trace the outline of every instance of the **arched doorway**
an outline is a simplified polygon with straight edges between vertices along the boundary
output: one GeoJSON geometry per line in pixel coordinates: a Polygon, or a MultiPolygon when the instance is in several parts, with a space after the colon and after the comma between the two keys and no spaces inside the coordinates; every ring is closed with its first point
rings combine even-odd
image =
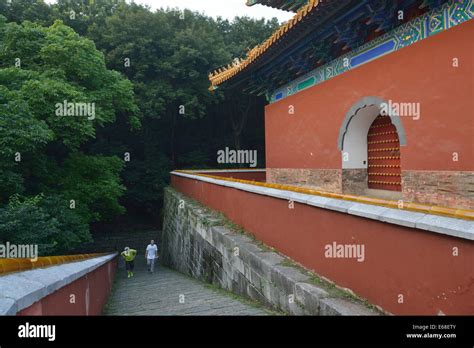
{"type": "Polygon", "coordinates": [[[401,191],[401,177],[400,154],[400,143],[398,133],[389,116],[378,115],[372,123],[367,134],[368,182],[368,189],[374,189],[396,191],[401,191]]]}
{"type": "Polygon", "coordinates": [[[369,195],[384,198],[394,199],[399,196],[401,189],[400,146],[406,145],[405,131],[400,118],[393,110],[388,109],[388,116],[381,115],[381,110],[385,110],[391,104],[377,97],[365,97],[353,105],[348,111],[339,132],[338,147],[341,151],[342,165],[342,193],[361,195],[369,195]]]}

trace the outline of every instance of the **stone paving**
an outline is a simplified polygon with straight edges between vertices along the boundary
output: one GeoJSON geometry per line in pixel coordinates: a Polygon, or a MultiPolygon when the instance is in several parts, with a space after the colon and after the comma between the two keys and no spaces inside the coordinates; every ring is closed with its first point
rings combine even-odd
{"type": "Polygon", "coordinates": [[[217,315],[240,316],[267,315],[272,314],[264,309],[259,308],[247,302],[242,302],[226,292],[213,289],[201,282],[175,271],[157,264],[153,275],[148,273],[143,256],[137,255],[134,277],[128,279],[123,264],[117,271],[114,287],[104,311],[104,315],[217,315]]]}

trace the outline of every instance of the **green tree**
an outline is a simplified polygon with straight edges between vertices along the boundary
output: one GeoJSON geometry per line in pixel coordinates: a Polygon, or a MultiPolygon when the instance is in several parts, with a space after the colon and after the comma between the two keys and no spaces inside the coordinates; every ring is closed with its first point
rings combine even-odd
{"type": "MultiPolygon", "coordinates": [[[[51,195],[58,195],[68,202],[83,189],[91,193],[98,188],[97,181],[88,178],[95,171],[108,170],[102,178],[118,200],[132,214],[144,213],[158,218],[162,202],[163,189],[169,182],[169,172],[176,168],[217,168],[216,151],[225,147],[259,149],[259,167],[264,164],[264,137],[263,108],[265,100],[230,91],[209,93],[208,73],[220,66],[226,65],[236,58],[242,58],[249,49],[266,39],[278,26],[277,20],[256,20],[243,17],[232,20],[214,19],[190,11],[166,10],[152,11],[147,7],[118,0],[59,0],[49,5],[40,0],[0,1],[0,11],[7,19],[22,25],[0,24],[0,107],[8,117],[0,118],[1,125],[10,130],[0,129],[1,136],[5,135],[5,152],[0,163],[0,208],[14,192],[29,196],[44,192],[45,200],[51,195]],[[95,120],[59,118],[54,114],[57,99],[72,101],[94,101],[96,106],[95,120]],[[121,172],[110,159],[114,157],[123,159],[127,153],[131,161],[123,163],[121,172]],[[18,163],[13,160],[19,150],[23,160],[18,163]],[[17,58],[21,58],[21,69],[13,67],[17,58]],[[46,29],[36,24],[54,25],[46,29]],[[142,127],[138,129],[140,114],[142,127]],[[55,23],[58,18],[65,24],[55,23]],[[81,171],[90,173],[82,176],[81,171]]],[[[92,194],[90,201],[81,196],[76,211],[88,221],[111,219],[123,210],[112,204],[106,210],[107,200],[92,194]]]]}
{"type": "Polygon", "coordinates": [[[31,197],[23,198],[18,195],[13,195],[10,199],[8,205],[0,209],[0,242],[3,244],[7,242],[18,244],[38,244],[40,255],[47,255],[61,253],[65,253],[81,244],[91,240],[88,226],[82,218],[77,214],[65,207],[65,200],[60,196],[50,196],[45,198],[41,195],[31,197]]]}
{"type": "Polygon", "coordinates": [[[98,130],[120,118],[126,121],[129,131],[140,126],[138,107],[135,103],[132,84],[119,73],[107,69],[103,54],[96,49],[93,42],[80,36],[71,29],[58,21],[47,28],[28,22],[22,24],[8,23],[0,16],[0,206],[4,205],[0,217],[0,238],[42,243],[44,252],[66,251],[89,238],[89,224],[94,221],[109,220],[125,211],[118,201],[125,191],[120,176],[124,163],[118,156],[104,156],[85,153],[88,143],[96,137],[98,130]],[[83,103],[91,106],[89,114],[65,114],[62,106],[83,103]],[[28,198],[43,195],[40,203],[28,198]],[[19,193],[23,195],[23,199],[13,198],[19,193]],[[18,219],[22,214],[27,214],[26,219],[18,219]],[[43,231],[35,234],[35,229],[43,231]]]}
{"type": "Polygon", "coordinates": [[[0,14],[7,18],[8,21],[15,22],[19,24],[27,20],[43,25],[50,25],[53,14],[53,8],[42,0],[0,0],[0,14]]]}

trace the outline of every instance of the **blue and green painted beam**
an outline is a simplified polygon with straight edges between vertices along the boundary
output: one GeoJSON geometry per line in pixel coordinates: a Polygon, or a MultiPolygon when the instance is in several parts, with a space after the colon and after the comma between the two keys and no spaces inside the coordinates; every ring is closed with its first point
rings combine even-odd
{"type": "Polygon", "coordinates": [[[437,8],[398,27],[386,34],[340,57],[277,89],[269,98],[270,102],[276,102],[310,87],[317,85],[333,77],[337,76],[368,62],[408,46],[455,26],[474,18],[474,0],[452,0],[437,8]]]}

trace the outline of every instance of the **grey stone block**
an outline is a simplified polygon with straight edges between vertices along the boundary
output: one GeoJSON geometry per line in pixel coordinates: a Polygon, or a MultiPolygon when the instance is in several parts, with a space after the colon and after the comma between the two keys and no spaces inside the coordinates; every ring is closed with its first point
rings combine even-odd
{"type": "Polygon", "coordinates": [[[283,293],[278,287],[272,284],[269,288],[268,295],[267,299],[268,298],[269,300],[275,307],[280,309],[287,313],[288,313],[289,309],[288,302],[289,298],[287,293],[283,293]]]}
{"type": "Polygon", "coordinates": [[[265,278],[269,280],[271,279],[274,266],[275,266],[283,262],[284,258],[277,254],[272,252],[262,252],[257,254],[249,260],[249,264],[252,269],[260,275],[265,278]]]}
{"type": "Polygon", "coordinates": [[[213,184],[215,184],[219,185],[221,182],[221,181],[211,178],[203,178],[205,179],[200,181],[202,181],[213,184]]]}
{"type": "Polygon", "coordinates": [[[287,201],[290,200],[289,195],[289,191],[274,189],[267,189],[267,191],[265,191],[267,195],[272,197],[282,199],[287,201]]]}
{"type": "Polygon", "coordinates": [[[252,269],[251,268],[249,274],[247,278],[251,284],[253,284],[255,287],[256,288],[261,290],[263,285],[262,277],[252,269]]]}
{"type": "Polygon", "coordinates": [[[474,221],[470,221],[440,216],[432,215],[426,215],[416,222],[416,228],[422,229],[434,232],[462,238],[470,240],[474,240],[474,221]]]}
{"type": "Polygon", "coordinates": [[[212,229],[214,233],[221,235],[223,235],[232,234],[232,233],[229,229],[222,226],[214,226],[210,228],[212,229]]]}
{"type": "Polygon", "coordinates": [[[258,245],[253,242],[249,243],[244,243],[243,246],[243,250],[244,250],[253,256],[256,254],[258,254],[265,251],[264,248],[259,245],[258,245]]]}
{"type": "Polygon", "coordinates": [[[387,222],[413,228],[415,227],[417,222],[425,215],[421,213],[407,211],[396,209],[387,208],[387,211],[381,215],[381,221],[387,222]]]}
{"type": "Polygon", "coordinates": [[[270,308],[273,307],[272,303],[267,299],[260,289],[256,287],[251,284],[249,284],[247,289],[248,295],[249,293],[250,298],[257,301],[265,306],[270,308]]]}
{"type": "Polygon", "coordinates": [[[320,300],[324,298],[330,296],[325,290],[308,283],[295,283],[295,294],[296,300],[304,306],[306,314],[315,315],[319,315],[320,307],[320,300]]]}
{"type": "Polygon", "coordinates": [[[19,276],[31,281],[37,282],[43,284],[46,289],[46,293],[50,294],[51,293],[65,286],[71,282],[72,274],[68,272],[70,268],[62,267],[52,267],[51,269],[45,268],[32,271],[27,271],[18,273],[19,276]]]}
{"type": "Polygon", "coordinates": [[[319,196],[312,196],[307,199],[306,204],[317,207],[322,208],[324,208],[326,203],[328,203],[330,199],[330,198],[319,196]]]}
{"type": "Polygon", "coordinates": [[[347,213],[348,209],[354,205],[354,203],[350,201],[348,201],[337,199],[333,199],[329,198],[327,202],[324,204],[324,208],[336,211],[347,213]]]}
{"type": "Polygon", "coordinates": [[[252,191],[263,195],[272,196],[275,194],[278,194],[279,190],[267,187],[253,185],[249,185],[255,188],[255,191],[252,191]]]}
{"type": "Polygon", "coordinates": [[[277,265],[282,263],[285,259],[285,258],[278,254],[274,252],[262,252],[257,255],[263,262],[264,262],[269,265],[277,265]]]}
{"type": "Polygon", "coordinates": [[[366,204],[362,204],[354,202],[352,206],[347,210],[349,214],[367,218],[377,220],[381,220],[383,214],[387,213],[388,212],[388,208],[380,206],[366,204]]]}
{"type": "Polygon", "coordinates": [[[324,298],[320,300],[320,315],[340,315],[363,316],[368,316],[379,315],[379,313],[364,306],[360,304],[347,299],[341,298],[324,298]]]}
{"type": "Polygon", "coordinates": [[[217,185],[223,186],[230,187],[230,185],[232,182],[221,180],[223,181],[219,181],[215,180],[214,184],[219,184],[217,185]]]}
{"type": "Polygon", "coordinates": [[[329,296],[328,292],[325,290],[312,284],[304,282],[299,282],[295,284],[295,290],[300,294],[305,294],[310,295],[319,299],[321,299],[329,296]]]}
{"type": "Polygon", "coordinates": [[[228,236],[227,237],[232,241],[241,249],[243,249],[245,243],[251,243],[252,241],[252,239],[251,238],[244,235],[234,233],[232,234],[228,234],[228,236]]]}
{"type": "Polygon", "coordinates": [[[266,194],[265,191],[261,190],[263,189],[270,190],[259,186],[253,185],[246,185],[244,189],[245,191],[260,194],[266,194]]]}
{"type": "Polygon", "coordinates": [[[0,298],[0,315],[14,315],[18,312],[16,302],[12,299],[6,298],[0,298]]]}
{"type": "Polygon", "coordinates": [[[13,274],[0,277],[0,292],[2,297],[14,300],[18,311],[28,307],[42,298],[48,295],[47,289],[43,283],[27,279],[19,275],[21,273],[15,273],[13,274]]]}
{"type": "Polygon", "coordinates": [[[288,191],[283,191],[287,193],[287,200],[289,200],[300,203],[306,204],[306,203],[310,197],[310,195],[301,193],[288,191]]]}
{"type": "Polygon", "coordinates": [[[303,273],[299,270],[297,268],[284,266],[280,265],[278,265],[273,268],[283,277],[283,278],[290,281],[294,283],[307,281],[309,278],[309,276],[303,273]]]}
{"type": "Polygon", "coordinates": [[[294,294],[295,290],[295,284],[298,282],[302,282],[306,281],[310,278],[295,268],[278,265],[273,267],[272,272],[271,281],[280,289],[286,293],[290,294],[294,294]]]}

